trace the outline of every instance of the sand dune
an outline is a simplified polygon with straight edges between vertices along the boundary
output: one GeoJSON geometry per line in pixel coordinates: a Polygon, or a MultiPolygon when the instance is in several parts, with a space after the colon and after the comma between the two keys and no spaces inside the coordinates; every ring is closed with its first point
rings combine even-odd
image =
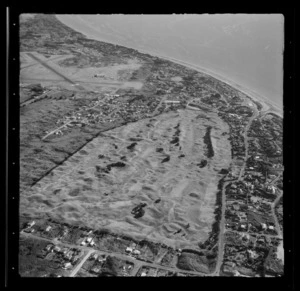
{"type": "Polygon", "coordinates": [[[52,173],[41,180],[30,190],[28,198],[23,198],[22,207],[25,212],[35,211],[36,206],[52,217],[60,217],[67,221],[75,221],[79,218],[86,224],[96,228],[105,226],[113,231],[142,236],[151,236],[162,242],[167,238],[172,245],[190,245],[191,241],[203,241],[207,238],[213,222],[216,196],[216,185],[219,178],[218,170],[229,166],[230,160],[230,145],[228,140],[220,134],[228,130],[227,125],[223,123],[215,112],[210,114],[210,122],[195,118],[200,112],[181,110],[180,112],[163,114],[155,119],[146,119],[108,131],[105,135],[94,139],[52,173]],[[200,169],[197,163],[205,158],[205,145],[203,139],[207,126],[213,126],[220,137],[219,141],[214,143],[216,156],[210,159],[205,169],[200,169]],[[144,202],[144,215],[136,219],[132,214],[132,209],[144,202]],[[176,130],[175,125],[182,135],[180,145],[176,146],[171,143],[176,130]],[[110,167],[120,161],[120,157],[125,155],[127,161],[124,167],[110,167]],[[127,148],[133,143],[128,139],[137,137],[139,134],[140,138],[133,150],[127,148]],[[150,132],[154,133],[152,141],[148,139],[150,132]],[[163,162],[166,156],[170,157],[169,161],[163,162]],[[162,148],[163,152],[157,152],[156,148],[162,148]],[[182,153],[186,154],[184,158],[178,158],[182,153]],[[112,147],[112,140],[118,149],[112,147]],[[105,157],[98,159],[99,153],[105,157]]]}

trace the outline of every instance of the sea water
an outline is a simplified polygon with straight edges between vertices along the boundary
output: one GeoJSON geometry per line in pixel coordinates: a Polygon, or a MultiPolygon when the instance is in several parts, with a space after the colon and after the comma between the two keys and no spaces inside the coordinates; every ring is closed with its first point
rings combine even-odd
{"type": "Polygon", "coordinates": [[[283,73],[284,17],[279,14],[252,15],[242,14],[192,14],[186,15],[180,15],[57,15],[60,21],[78,31],[92,38],[133,48],[147,52],[180,60],[190,64],[199,66],[222,76],[229,80],[255,92],[280,108],[282,108],[283,98],[283,73]]]}

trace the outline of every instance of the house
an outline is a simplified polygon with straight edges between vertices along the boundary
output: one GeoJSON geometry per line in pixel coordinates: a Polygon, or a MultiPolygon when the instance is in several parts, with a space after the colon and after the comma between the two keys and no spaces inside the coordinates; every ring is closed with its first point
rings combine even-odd
{"type": "Polygon", "coordinates": [[[148,275],[144,272],[142,272],[141,275],[141,277],[147,276],[148,275]]]}
{"type": "Polygon", "coordinates": [[[101,268],[99,267],[93,267],[91,270],[91,272],[98,274],[101,270],[101,268]]]}
{"type": "Polygon", "coordinates": [[[268,227],[269,230],[274,230],[274,226],[271,225],[269,226],[268,227]]]}
{"type": "Polygon", "coordinates": [[[130,253],[134,250],[130,247],[127,247],[125,251],[128,253],[130,253]]]}
{"type": "Polygon", "coordinates": [[[63,268],[65,269],[73,267],[71,266],[73,265],[69,262],[68,262],[66,263],[65,264],[63,268]]]}
{"type": "Polygon", "coordinates": [[[106,258],[104,257],[99,257],[98,260],[98,262],[101,262],[106,261],[106,258]]]}
{"type": "Polygon", "coordinates": [[[246,229],[246,225],[245,224],[241,224],[240,227],[241,229],[245,230],[246,229]]]}
{"type": "Polygon", "coordinates": [[[62,251],[61,250],[61,248],[57,246],[56,245],[53,249],[53,251],[58,252],[62,251]]]}
{"type": "Polygon", "coordinates": [[[264,223],[261,223],[261,227],[264,231],[267,227],[268,226],[264,223]]]}
{"type": "Polygon", "coordinates": [[[234,210],[238,211],[240,209],[240,205],[236,204],[233,204],[232,206],[234,210]]]}
{"type": "Polygon", "coordinates": [[[47,226],[46,230],[44,231],[49,232],[50,231],[52,227],[51,226],[47,226]]]}
{"type": "Polygon", "coordinates": [[[98,259],[98,254],[96,253],[94,253],[92,257],[95,261],[96,260],[98,259]]]}
{"type": "Polygon", "coordinates": [[[268,186],[267,185],[267,189],[269,192],[270,190],[272,194],[275,194],[276,190],[276,187],[272,185],[268,186]]]}
{"type": "Polygon", "coordinates": [[[46,246],[46,250],[49,251],[52,249],[53,245],[51,244],[50,244],[46,246]]]}
{"type": "Polygon", "coordinates": [[[31,221],[31,222],[27,224],[27,228],[28,226],[29,228],[33,226],[34,224],[35,226],[35,221],[31,221]]]}
{"type": "Polygon", "coordinates": [[[91,243],[92,239],[93,238],[89,237],[86,239],[87,243],[91,243]]]}
{"type": "Polygon", "coordinates": [[[250,257],[250,258],[255,259],[258,257],[258,254],[254,251],[248,249],[247,251],[250,257]]]}
{"type": "Polygon", "coordinates": [[[141,252],[138,250],[133,250],[133,254],[138,255],[140,255],[141,252]]]}

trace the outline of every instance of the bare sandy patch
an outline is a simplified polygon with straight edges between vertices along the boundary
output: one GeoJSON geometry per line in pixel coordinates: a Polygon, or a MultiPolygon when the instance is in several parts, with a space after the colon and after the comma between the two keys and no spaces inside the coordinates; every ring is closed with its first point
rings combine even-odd
{"type": "Polygon", "coordinates": [[[164,114],[153,119],[146,119],[108,131],[104,135],[94,139],[55,170],[36,184],[28,193],[24,193],[21,205],[25,212],[44,211],[45,214],[63,219],[70,222],[80,219],[83,223],[95,228],[106,227],[114,231],[136,236],[147,237],[178,247],[192,247],[196,243],[207,239],[213,223],[217,189],[216,186],[220,176],[218,172],[223,168],[229,167],[230,159],[230,145],[228,139],[220,134],[228,129],[216,114],[212,113],[209,120],[198,118],[199,111],[183,110],[177,113],[172,112],[164,114]],[[220,139],[214,142],[215,156],[209,160],[206,167],[200,169],[199,164],[201,160],[206,159],[203,140],[207,126],[212,126],[220,139]],[[135,218],[132,213],[133,208],[142,204],[145,212],[141,217],[135,218]],[[179,129],[180,138],[177,145],[171,142],[179,129]],[[132,138],[139,139],[133,143],[132,138]]]}

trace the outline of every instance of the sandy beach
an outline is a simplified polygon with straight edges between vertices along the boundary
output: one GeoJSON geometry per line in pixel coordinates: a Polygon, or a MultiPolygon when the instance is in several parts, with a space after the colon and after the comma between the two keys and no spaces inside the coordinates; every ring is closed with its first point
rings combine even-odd
{"type": "MultiPolygon", "coordinates": [[[[257,93],[250,89],[240,85],[229,79],[227,77],[215,72],[210,69],[200,66],[188,63],[184,61],[165,56],[156,53],[152,51],[147,51],[128,46],[125,47],[134,49],[139,52],[152,55],[184,66],[202,73],[206,74],[223,82],[238,90],[254,100],[260,102],[263,107],[262,111],[269,111],[283,118],[283,110],[275,103],[257,93]]],[[[83,34],[88,38],[116,45],[123,45],[120,43],[109,41],[98,36],[91,32],[88,32],[85,30],[80,29],[79,25],[76,24],[76,19],[70,23],[70,19],[64,18],[64,15],[56,15],[57,19],[67,26],[83,34]]]]}

